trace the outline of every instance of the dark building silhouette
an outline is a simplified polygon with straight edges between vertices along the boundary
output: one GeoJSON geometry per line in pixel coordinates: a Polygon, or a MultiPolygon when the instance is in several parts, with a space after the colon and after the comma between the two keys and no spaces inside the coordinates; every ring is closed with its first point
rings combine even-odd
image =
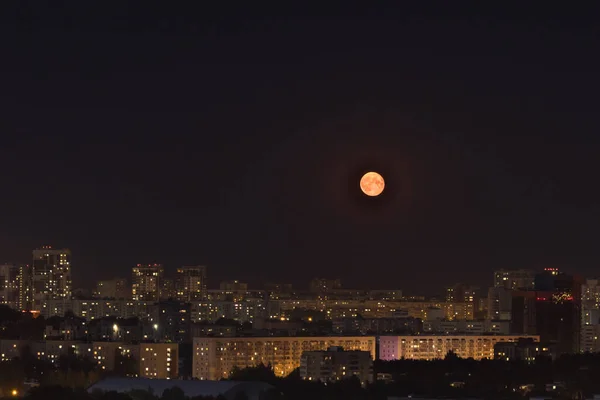
{"type": "Polygon", "coordinates": [[[158,305],[158,322],[156,328],[159,337],[163,340],[181,343],[190,341],[190,326],[191,322],[190,317],[191,311],[191,307],[190,303],[175,301],[161,301],[158,305]]]}
{"type": "Polygon", "coordinates": [[[512,321],[511,332],[516,333],[533,334],[540,335],[541,342],[554,344],[557,354],[575,353],[579,352],[579,345],[581,310],[581,278],[574,276],[566,275],[553,268],[549,268],[535,276],[535,290],[514,291],[512,302],[512,321]]]}

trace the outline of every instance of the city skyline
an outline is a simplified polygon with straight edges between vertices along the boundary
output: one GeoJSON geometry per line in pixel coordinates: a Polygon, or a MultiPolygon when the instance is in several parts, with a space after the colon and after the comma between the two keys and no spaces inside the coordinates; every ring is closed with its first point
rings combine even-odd
{"type": "Polygon", "coordinates": [[[355,4],[176,2],[133,4],[126,2],[28,2],[2,1],[0,16],[0,230],[0,398],[105,400],[244,399],[278,400],[447,398],[466,399],[514,398],[593,399],[600,397],[600,258],[597,235],[600,224],[600,187],[595,184],[600,166],[600,74],[600,28],[596,4],[481,4],[408,2],[355,4]]]}
{"type": "MultiPolygon", "coordinates": [[[[442,298],[447,297],[447,290],[454,285],[469,285],[475,287],[479,290],[483,290],[488,287],[489,278],[477,281],[467,276],[463,277],[456,276],[456,279],[445,282],[439,287],[426,286],[422,291],[414,291],[398,285],[391,287],[388,283],[380,285],[370,286],[359,285],[355,286],[348,285],[346,280],[339,277],[324,273],[313,276],[305,276],[299,275],[300,280],[293,284],[288,281],[263,280],[259,283],[252,280],[239,279],[235,276],[222,276],[219,280],[207,278],[207,272],[210,266],[204,265],[191,266],[190,264],[177,266],[166,266],[161,263],[154,262],[150,263],[138,263],[129,267],[118,275],[109,275],[87,282],[87,285],[80,285],[71,282],[71,271],[69,271],[68,286],[75,290],[96,290],[98,282],[103,282],[119,280],[124,280],[130,285],[136,280],[132,276],[132,272],[141,267],[159,267],[163,276],[172,282],[177,279],[178,273],[190,268],[202,268],[204,276],[202,286],[208,289],[218,289],[223,283],[235,281],[243,281],[245,285],[250,282],[250,287],[254,290],[261,290],[271,284],[291,284],[295,290],[306,291],[312,291],[310,286],[315,279],[335,280],[344,282],[344,289],[370,290],[385,289],[400,289],[407,295],[414,296],[437,297],[442,298]]],[[[535,272],[549,269],[581,275],[576,271],[555,267],[526,267],[500,268],[489,273],[493,276],[494,286],[499,278],[497,274],[504,271],[506,273],[522,272],[534,274],[535,272]]],[[[71,248],[58,248],[48,245],[44,245],[32,250],[34,260],[47,250],[58,254],[62,251],[68,252],[69,262],[71,259],[71,248]]],[[[23,268],[31,267],[33,263],[0,262],[0,266],[23,268]]],[[[599,275],[592,275],[587,279],[595,279],[599,275]]],[[[516,280],[522,282],[523,276],[516,280]]]]}

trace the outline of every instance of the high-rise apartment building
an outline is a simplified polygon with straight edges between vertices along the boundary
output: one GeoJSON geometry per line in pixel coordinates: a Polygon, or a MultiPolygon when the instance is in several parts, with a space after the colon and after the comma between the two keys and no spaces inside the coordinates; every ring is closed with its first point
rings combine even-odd
{"type": "Polygon", "coordinates": [[[175,283],[173,279],[165,278],[163,278],[160,285],[160,300],[172,300],[176,299],[176,294],[175,283]]]}
{"type": "Polygon", "coordinates": [[[581,323],[580,346],[580,352],[586,352],[595,353],[600,351],[600,281],[597,279],[586,279],[581,288],[581,323]]]}
{"type": "Polygon", "coordinates": [[[502,269],[494,272],[494,287],[500,288],[500,287],[512,290],[529,290],[534,288],[535,280],[535,271],[526,269],[516,270],[508,270],[502,269]]]}
{"type": "Polygon", "coordinates": [[[582,303],[587,304],[587,307],[600,308],[600,280],[596,279],[586,279],[582,286],[582,303]]]}
{"type": "Polygon", "coordinates": [[[587,279],[582,285],[581,292],[582,314],[582,325],[593,325],[600,324],[600,320],[598,319],[600,308],[600,281],[596,279],[587,279]]]}
{"type": "Polygon", "coordinates": [[[124,299],[129,298],[131,291],[128,289],[127,280],[122,278],[117,278],[109,280],[98,281],[96,285],[96,289],[94,293],[94,296],[99,299],[124,299]]]}
{"type": "Polygon", "coordinates": [[[20,269],[18,266],[10,265],[0,265],[0,304],[4,304],[16,309],[19,308],[19,277],[20,269]]]}
{"type": "Polygon", "coordinates": [[[600,352],[600,327],[599,323],[594,325],[590,325],[582,326],[581,329],[580,352],[583,353],[596,353],[600,352]]]}
{"type": "Polygon", "coordinates": [[[153,264],[145,265],[139,264],[132,268],[132,296],[133,300],[156,301],[160,300],[160,294],[164,271],[162,264],[153,264]]]}
{"type": "Polygon", "coordinates": [[[19,267],[18,283],[19,287],[19,302],[18,307],[22,310],[33,310],[34,297],[33,286],[33,265],[23,265],[19,267]]]}
{"type": "Polygon", "coordinates": [[[177,269],[176,272],[175,282],[176,298],[181,301],[189,302],[206,300],[207,296],[207,266],[185,266],[177,269]]]}
{"type": "Polygon", "coordinates": [[[457,284],[452,287],[447,289],[446,294],[446,303],[462,303],[465,305],[466,315],[466,319],[471,320],[475,318],[475,314],[479,307],[479,301],[477,293],[478,288],[469,285],[463,284],[457,284]]]}
{"type": "Polygon", "coordinates": [[[487,320],[497,320],[510,321],[511,317],[512,299],[512,291],[504,287],[491,287],[488,289],[487,306],[487,320]]]}
{"type": "Polygon", "coordinates": [[[564,274],[553,268],[548,268],[535,276],[535,290],[512,291],[512,332],[517,333],[535,334],[540,336],[542,342],[556,345],[557,354],[577,353],[579,351],[581,326],[581,289],[582,281],[577,277],[564,274]]]}
{"type": "Polygon", "coordinates": [[[191,318],[191,303],[172,301],[162,301],[157,305],[158,309],[158,316],[157,325],[155,325],[156,332],[160,337],[169,342],[181,343],[182,342],[189,342],[190,338],[191,318]]]}
{"type": "Polygon", "coordinates": [[[49,246],[45,246],[39,249],[33,250],[33,291],[34,305],[38,310],[44,300],[67,300],[71,299],[72,290],[71,271],[71,252],[67,249],[53,249],[49,246]]]}

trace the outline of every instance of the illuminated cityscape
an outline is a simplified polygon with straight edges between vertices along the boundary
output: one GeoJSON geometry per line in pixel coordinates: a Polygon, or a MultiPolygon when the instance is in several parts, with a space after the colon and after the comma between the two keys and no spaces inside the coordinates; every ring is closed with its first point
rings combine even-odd
{"type": "MultiPolygon", "coordinates": [[[[600,309],[598,280],[566,275],[556,268],[547,268],[541,271],[509,270],[496,271],[488,289],[462,283],[449,286],[443,298],[404,297],[402,289],[376,290],[348,289],[343,287],[341,279],[312,279],[305,290],[296,290],[289,284],[266,284],[265,288],[256,290],[237,280],[221,282],[218,289],[208,289],[208,268],[204,266],[185,266],[174,269],[175,293],[165,292],[161,283],[168,279],[168,271],[160,264],[136,265],[131,268],[131,284],[124,278],[100,281],[90,298],[71,297],[71,252],[45,247],[34,251],[33,267],[6,265],[0,266],[0,297],[2,304],[52,320],[58,318],[58,325],[47,325],[42,337],[47,341],[1,340],[3,360],[11,359],[23,346],[35,344],[35,354],[46,359],[56,359],[70,347],[85,353],[85,343],[91,343],[89,348],[104,369],[115,369],[114,351],[141,362],[138,377],[178,377],[175,361],[179,347],[168,347],[168,343],[193,343],[193,352],[180,357],[192,357],[194,368],[187,374],[198,379],[226,379],[233,368],[246,368],[262,364],[272,365],[276,375],[286,376],[299,367],[303,352],[322,352],[331,347],[370,352],[372,360],[431,360],[445,357],[450,351],[461,358],[496,359],[499,347],[528,340],[538,343],[554,358],[562,354],[600,351],[600,309]],[[33,300],[32,307],[21,309],[19,301],[24,282],[31,282],[31,275],[34,283],[24,291],[33,300]],[[152,343],[152,350],[145,350],[144,343],[152,343]]],[[[502,351],[503,356],[517,352],[509,348],[502,351]]]]}
{"type": "Polygon", "coordinates": [[[595,184],[600,166],[600,27],[596,2],[531,3],[373,2],[366,4],[223,2],[50,2],[5,0],[0,13],[0,261],[0,400],[543,400],[600,400],[600,255],[597,236],[600,223],[600,186],[595,184]]]}

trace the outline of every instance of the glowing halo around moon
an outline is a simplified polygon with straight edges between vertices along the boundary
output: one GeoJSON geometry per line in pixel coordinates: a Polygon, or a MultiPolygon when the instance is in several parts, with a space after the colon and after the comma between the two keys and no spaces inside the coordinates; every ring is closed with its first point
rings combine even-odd
{"type": "Polygon", "coordinates": [[[363,193],[368,196],[373,197],[379,196],[383,191],[385,187],[385,182],[383,178],[379,173],[375,172],[366,172],[362,177],[360,181],[360,187],[363,193]]]}

